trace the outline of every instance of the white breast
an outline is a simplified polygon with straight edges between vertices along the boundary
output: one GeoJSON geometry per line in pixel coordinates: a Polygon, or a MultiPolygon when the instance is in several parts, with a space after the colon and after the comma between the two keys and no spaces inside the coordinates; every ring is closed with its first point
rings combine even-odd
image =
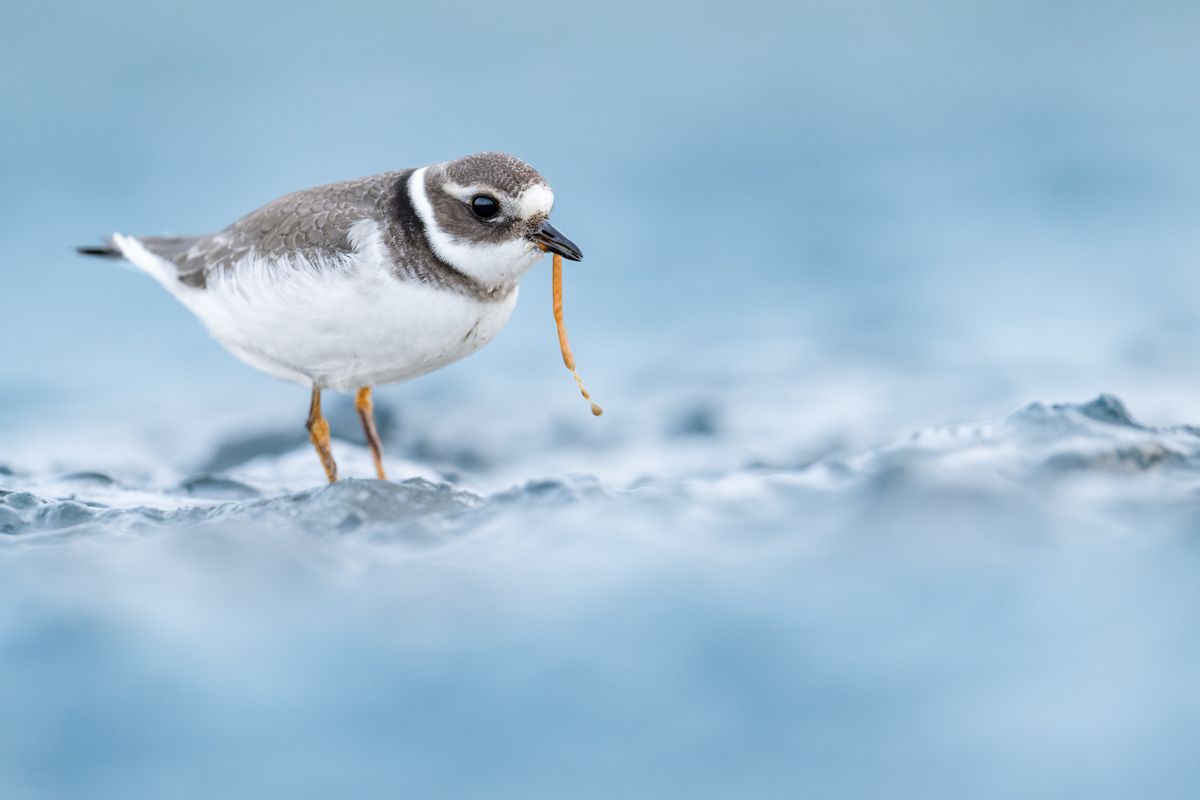
{"type": "Polygon", "coordinates": [[[354,253],[335,263],[314,264],[300,259],[270,262],[254,257],[211,274],[204,290],[182,286],[164,267],[163,261],[129,237],[114,238],[128,259],[157,278],[204,322],[212,335],[241,360],[278,378],[340,391],[407,380],[432,371],[472,353],[492,339],[509,319],[518,297],[516,286],[501,300],[485,301],[413,280],[398,280],[389,273],[377,224],[366,219],[355,226],[350,239],[357,245],[354,253]]]}

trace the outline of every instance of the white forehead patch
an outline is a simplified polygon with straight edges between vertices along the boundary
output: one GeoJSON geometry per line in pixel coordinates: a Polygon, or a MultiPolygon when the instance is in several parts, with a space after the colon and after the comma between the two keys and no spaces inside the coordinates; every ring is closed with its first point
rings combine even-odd
{"type": "Polygon", "coordinates": [[[536,184],[522,191],[516,199],[518,216],[523,219],[528,219],[538,215],[548,216],[553,206],[554,200],[554,195],[551,189],[546,184],[536,184]]]}

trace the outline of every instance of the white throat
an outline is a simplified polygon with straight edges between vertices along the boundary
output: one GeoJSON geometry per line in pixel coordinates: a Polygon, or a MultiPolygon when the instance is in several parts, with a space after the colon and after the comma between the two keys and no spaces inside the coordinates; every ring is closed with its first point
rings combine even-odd
{"type": "Polygon", "coordinates": [[[535,265],[544,254],[532,241],[519,239],[497,244],[484,244],[466,241],[456,238],[440,227],[425,188],[425,179],[428,168],[422,167],[413,173],[408,182],[408,190],[413,207],[424,225],[427,240],[438,257],[455,269],[491,289],[515,285],[522,275],[535,265]]]}

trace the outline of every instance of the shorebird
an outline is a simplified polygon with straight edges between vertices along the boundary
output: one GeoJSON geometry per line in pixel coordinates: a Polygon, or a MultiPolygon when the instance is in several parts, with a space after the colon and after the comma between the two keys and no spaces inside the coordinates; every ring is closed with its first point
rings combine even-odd
{"type": "Polygon", "coordinates": [[[281,197],[210,235],[139,237],[115,233],[101,246],[77,248],[81,254],[125,259],[155,279],[200,319],[214,338],[238,359],[271,375],[312,388],[307,428],[329,482],[338,479],[328,424],[321,412],[322,390],[356,391],[356,405],[380,480],[386,479],[381,442],[373,418],[371,388],[424,375],[473,353],[494,338],[509,319],[517,301],[519,281],[547,251],[578,262],[582,251],[548,222],[555,196],[543,176],[523,161],[503,153],[482,153],[420,168],[400,170],[303,190],[281,197]]]}

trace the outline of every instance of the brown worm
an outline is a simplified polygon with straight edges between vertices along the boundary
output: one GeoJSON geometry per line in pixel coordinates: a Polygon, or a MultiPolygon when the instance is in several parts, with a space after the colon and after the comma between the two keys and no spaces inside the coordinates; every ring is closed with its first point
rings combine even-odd
{"type": "Polygon", "coordinates": [[[600,416],[603,412],[602,408],[591,400],[590,394],[586,389],[576,367],[570,348],[563,318],[562,285],[562,257],[558,254],[553,254],[552,280],[553,312],[556,324],[560,348],[565,366],[571,371],[583,397],[589,401],[592,413],[596,416],[600,416]]]}

